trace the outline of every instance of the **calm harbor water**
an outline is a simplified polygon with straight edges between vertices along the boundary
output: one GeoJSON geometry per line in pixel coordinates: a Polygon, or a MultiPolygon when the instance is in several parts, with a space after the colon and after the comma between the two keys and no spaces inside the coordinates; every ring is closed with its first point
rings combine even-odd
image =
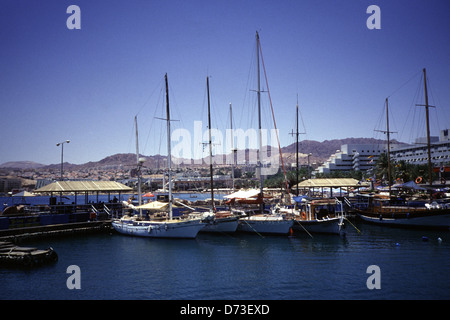
{"type": "Polygon", "coordinates": [[[245,234],[219,235],[200,234],[195,240],[172,240],[137,238],[120,235],[115,233],[86,235],[37,240],[21,245],[34,246],[41,248],[53,247],[59,255],[58,263],[30,270],[0,268],[0,299],[114,299],[137,300],[145,299],[204,300],[284,300],[319,299],[450,299],[450,232],[396,229],[356,223],[362,234],[358,234],[352,226],[347,223],[346,238],[333,235],[315,235],[313,239],[304,233],[288,237],[263,237],[245,234]],[[80,278],[81,289],[68,289],[66,282],[71,275],[66,269],[73,264],[80,268],[80,278]],[[372,274],[366,271],[371,264],[380,267],[380,289],[368,289],[366,282],[372,274]],[[425,235],[429,241],[422,240],[425,235]]]}

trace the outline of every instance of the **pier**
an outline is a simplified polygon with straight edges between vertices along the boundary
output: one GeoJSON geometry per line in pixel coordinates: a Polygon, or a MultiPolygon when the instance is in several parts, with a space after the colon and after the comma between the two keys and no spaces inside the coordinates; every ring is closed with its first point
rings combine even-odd
{"type": "Polygon", "coordinates": [[[83,234],[99,232],[109,232],[111,229],[111,220],[101,220],[103,221],[98,221],[76,222],[42,226],[35,226],[2,230],[0,230],[0,241],[9,241],[15,243],[19,243],[26,240],[49,237],[62,236],[78,234],[83,234]]]}

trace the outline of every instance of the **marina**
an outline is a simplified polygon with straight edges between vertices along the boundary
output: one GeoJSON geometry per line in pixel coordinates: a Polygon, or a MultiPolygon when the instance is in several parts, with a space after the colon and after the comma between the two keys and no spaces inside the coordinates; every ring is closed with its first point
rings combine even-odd
{"type": "MultiPolygon", "coordinates": [[[[204,316],[256,314],[282,318],[274,301],[285,301],[286,316],[300,316],[327,308],[334,315],[354,313],[356,309],[330,308],[326,302],[304,308],[295,303],[301,300],[450,300],[450,127],[446,113],[449,99],[446,25],[446,4],[418,2],[411,6],[390,2],[367,6],[353,3],[264,2],[255,4],[243,2],[209,3],[135,2],[125,4],[88,2],[66,6],[10,5],[4,18],[5,46],[0,59],[5,67],[0,105],[4,106],[0,171],[0,300],[154,300],[154,305],[144,310],[170,318],[182,315],[204,316]],[[397,118],[404,122],[402,132],[397,131],[397,118]],[[377,106],[383,115],[376,121],[377,106]],[[410,24],[414,21],[432,21],[424,24],[410,24]]],[[[118,305],[110,311],[129,310],[118,305]]]]}
{"type": "Polygon", "coordinates": [[[312,238],[305,233],[297,233],[292,236],[261,236],[243,233],[229,235],[221,234],[200,233],[196,239],[177,240],[130,237],[114,233],[102,233],[33,240],[25,245],[42,248],[51,247],[58,253],[58,262],[29,270],[0,267],[0,275],[2,279],[1,299],[55,299],[167,300],[309,300],[313,299],[400,300],[409,299],[432,300],[449,300],[450,239],[448,232],[388,228],[354,221],[361,234],[349,228],[345,238],[322,234],[316,235],[312,238]],[[69,276],[66,271],[70,265],[79,265],[81,272],[81,290],[69,290],[65,284],[69,276]],[[380,266],[381,273],[381,290],[369,290],[366,284],[369,276],[366,269],[372,265],[380,266]]]}
{"type": "MultiPolygon", "coordinates": [[[[368,224],[350,210],[359,203],[346,192],[344,198],[324,198],[292,197],[296,204],[290,207],[280,206],[275,196],[264,193],[265,213],[269,228],[256,230],[250,222],[261,214],[245,214],[250,210],[259,210],[259,190],[240,190],[239,192],[215,195],[218,199],[215,218],[221,218],[220,212],[237,214],[235,207],[242,207],[238,226],[228,231],[209,232],[200,230],[195,236],[175,240],[168,237],[148,238],[161,230],[150,229],[145,220],[139,221],[139,206],[134,206],[124,199],[130,199],[135,195],[125,193],[119,195],[102,194],[85,195],[88,204],[79,202],[74,206],[76,196],[69,194],[61,197],[62,202],[47,207],[42,204],[51,203],[52,195],[27,198],[28,214],[22,222],[0,231],[0,241],[9,242],[4,251],[21,246],[15,254],[22,257],[32,251],[45,255],[49,247],[57,257],[48,263],[36,262],[25,267],[7,263],[0,266],[0,275],[3,280],[0,299],[15,299],[46,300],[50,299],[193,300],[265,300],[354,299],[360,300],[449,299],[448,276],[450,246],[449,229],[434,230],[386,227],[368,224]],[[66,286],[68,266],[78,266],[81,271],[81,289],[73,290],[66,286]],[[381,269],[381,289],[368,289],[368,268],[375,265],[381,269]],[[121,233],[118,227],[113,228],[113,218],[121,216],[134,219],[132,232],[121,233]],[[49,225],[35,225],[41,223],[37,208],[48,210],[42,214],[42,221],[67,221],[49,225]],[[287,228],[281,232],[275,232],[271,220],[286,223],[287,228]],[[135,232],[143,232],[144,236],[136,236],[135,232]]],[[[177,203],[188,203],[206,216],[210,215],[210,207],[204,204],[210,193],[173,193],[180,215],[193,211],[177,203]]],[[[164,215],[169,203],[164,201],[165,195],[153,192],[153,201],[143,205],[164,210],[157,213],[164,215]]],[[[4,208],[11,207],[13,197],[1,198],[4,208]]],[[[162,219],[162,226],[170,228],[169,221],[162,219]]],[[[124,220],[123,229],[128,226],[124,220]]],[[[148,211],[142,210],[145,217],[148,211]]],[[[17,215],[9,218],[19,219],[17,215]]]]}

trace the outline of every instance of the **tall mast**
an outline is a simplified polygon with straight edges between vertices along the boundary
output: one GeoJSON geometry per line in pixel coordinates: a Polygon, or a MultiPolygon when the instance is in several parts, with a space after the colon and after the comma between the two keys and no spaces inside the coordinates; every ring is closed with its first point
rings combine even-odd
{"type": "Polygon", "coordinates": [[[170,120],[169,99],[168,83],[167,72],[165,75],[166,97],[166,101],[167,129],[167,135],[168,157],[168,168],[169,190],[169,219],[172,220],[172,186],[171,165],[171,137],[170,120]]]}
{"type": "Polygon", "coordinates": [[[297,97],[296,116],[296,183],[297,187],[296,188],[296,194],[298,197],[299,193],[299,186],[298,188],[299,180],[299,170],[298,165],[299,167],[298,154],[299,150],[298,149],[298,142],[299,144],[298,137],[299,133],[298,128],[299,124],[298,111],[299,113],[298,99],[298,95],[297,97]]]}
{"type": "Polygon", "coordinates": [[[388,182],[389,194],[389,198],[391,195],[391,175],[390,156],[390,140],[389,121],[388,100],[388,98],[386,98],[386,108],[387,126],[387,154],[388,172],[388,182]]]}
{"type": "Polygon", "coordinates": [[[390,155],[390,133],[396,133],[389,130],[389,114],[388,103],[388,99],[387,97],[385,101],[386,109],[386,131],[382,130],[373,130],[376,131],[381,132],[387,134],[387,159],[388,169],[387,167],[388,175],[388,179],[389,197],[391,194],[391,174],[390,155]]]}
{"type": "MultiPolygon", "coordinates": [[[[138,186],[138,201],[140,207],[142,204],[141,182],[141,177],[139,155],[139,150],[138,135],[138,131],[137,116],[135,116],[135,120],[136,140],[136,154],[137,166],[137,170],[138,182],[137,180],[138,186]]],[[[142,219],[142,209],[139,210],[140,216],[142,219]]]]}
{"type": "MultiPolygon", "coordinates": [[[[289,134],[293,136],[295,133],[296,137],[296,185],[297,183],[296,193],[297,197],[299,194],[298,184],[299,182],[299,135],[301,134],[305,134],[306,132],[299,133],[299,111],[298,98],[298,94],[297,96],[296,115],[296,132],[294,133],[293,131],[289,134]]],[[[308,157],[308,172],[309,170],[309,155],[308,157]]]]}
{"type": "Polygon", "coordinates": [[[234,136],[233,135],[233,130],[232,111],[232,105],[230,102],[229,106],[230,110],[230,119],[231,137],[231,152],[232,156],[231,167],[232,185],[232,187],[233,193],[235,188],[234,181],[234,167],[235,151],[233,145],[234,136]]]}
{"type": "Polygon", "coordinates": [[[427,136],[427,147],[428,157],[429,177],[429,182],[430,188],[432,185],[432,172],[431,155],[430,136],[429,115],[429,107],[428,100],[427,87],[426,74],[426,70],[424,67],[423,71],[424,81],[425,102],[426,116],[427,136]]]}
{"type": "Polygon", "coordinates": [[[262,212],[264,208],[263,197],[263,186],[262,163],[261,159],[262,155],[262,139],[261,116],[261,99],[260,82],[260,78],[259,45],[259,35],[257,31],[256,34],[256,43],[257,65],[257,89],[258,111],[259,134],[259,151],[257,161],[257,168],[259,168],[260,180],[260,195],[262,202],[260,206],[261,210],[262,212]]]}
{"type": "Polygon", "coordinates": [[[213,187],[213,174],[212,153],[212,145],[211,130],[211,126],[210,105],[209,84],[209,77],[207,77],[207,88],[208,108],[208,118],[209,138],[209,143],[210,163],[210,178],[211,198],[211,203],[212,201],[211,207],[214,212],[215,212],[214,194],[213,187]]]}

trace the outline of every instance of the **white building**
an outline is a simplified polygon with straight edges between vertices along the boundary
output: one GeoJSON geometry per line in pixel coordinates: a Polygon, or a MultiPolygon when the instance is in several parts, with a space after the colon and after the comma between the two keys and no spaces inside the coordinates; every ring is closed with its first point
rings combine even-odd
{"type": "MultiPolygon", "coordinates": [[[[416,139],[415,144],[399,148],[391,152],[391,157],[396,161],[402,160],[412,164],[428,164],[428,152],[426,142],[426,138],[416,139]]],[[[446,163],[450,162],[450,143],[449,130],[445,129],[440,131],[440,137],[430,137],[430,149],[431,161],[435,167],[438,166],[442,166],[446,163]]]]}
{"type": "Polygon", "coordinates": [[[372,167],[376,162],[380,154],[386,152],[386,144],[346,144],[341,146],[341,150],[337,150],[335,154],[331,155],[329,159],[321,166],[315,172],[326,174],[335,171],[351,171],[353,170],[358,171],[360,170],[365,171],[372,167]]]}
{"type": "MultiPolygon", "coordinates": [[[[380,154],[387,152],[387,144],[366,144],[362,145],[356,144],[347,144],[341,146],[341,150],[337,150],[325,163],[316,170],[317,173],[322,173],[326,174],[336,170],[343,171],[360,170],[365,171],[371,168],[376,162],[380,154]]],[[[399,161],[403,160],[412,164],[428,164],[428,159],[426,138],[417,138],[414,145],[400,146],[396,144],[391,144],[391,158],[395,161],[399,161]]],[[[449,129],[441,130],[440,137],[430,137],[431,153],[431,160],[434,166],[442,166],[446,163],[450,162],[450,142],[449,129]]]]}

